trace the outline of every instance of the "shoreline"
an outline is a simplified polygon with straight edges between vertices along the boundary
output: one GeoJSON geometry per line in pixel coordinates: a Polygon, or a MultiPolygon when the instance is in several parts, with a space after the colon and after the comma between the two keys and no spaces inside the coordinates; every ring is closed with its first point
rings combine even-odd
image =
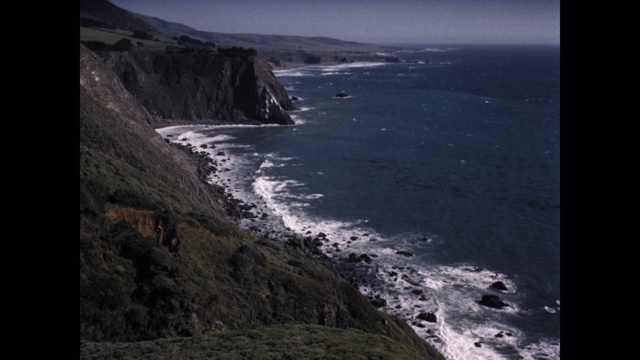
{"type": "Polygon", "coordinates": [[[218,162],[217,156],[206,152],[187,140],[185,144],[168,138],[160,134],[170,145],[184,152],[196,165],[198,178],[214,191],[229,219],[235,223],[243,230],[256,237],[258,244],[269,247],[276,247],[297,252],[301,256],[309,257],[325,262],[345,281],[368,300],[378,310],[396,318],[411,327],[418,337],[442,353],[444,341],[438,329],[440,325],[434,321],[439,308],[433,309],[433,303],[420,292],[415,291],[409,294],[387,293],[385,277],[380,277],[380,272],[387,269],[410,284],[417,271],[411,266],[404,266],[402,259],[413,257],[412,253],[396,249],[397,265],[387,268],[376,260],[379,255],[349,250],[352,241],[372,241],[376,239],[368,234],[352,233],[350,238],[335,238],[331,232],[326,230],[313,233],[309,231],[294,231],[283,223],[275,226],[268,220],[273,220],[271,210],[265,218],[265,212],[260,213],[259,206],[254,203],[247,203],[233,195],[234,184],[231,178],[227,178],[227,182],[212,180],[214,175],[225,171],[234,165],[226,162],[227,158],[218,162]],[[414,301],[425,305],[418,310],[408,305],[400,310],[396,304],[398,295],[405,301],[407,295],[414,301]]]}

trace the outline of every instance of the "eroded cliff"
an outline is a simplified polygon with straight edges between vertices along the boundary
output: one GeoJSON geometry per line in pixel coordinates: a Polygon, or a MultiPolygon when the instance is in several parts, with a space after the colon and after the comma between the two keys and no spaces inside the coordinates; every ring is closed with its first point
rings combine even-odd
{"type": "Polygon", "coordinates": [[[124,86],[151,114],[155,115],[155,121],[165,123],[185,121],[203,123],[221,121],[236,123],[271,124],[294,124],[287,111],[296,109],[283,87],[277,80],[266,63],[255,56],[227,56],[211,52],[151,51],[137,48],[130,51],[122,52],[109,51],[97,52],[111,69],[119,76],[124,86]]]}

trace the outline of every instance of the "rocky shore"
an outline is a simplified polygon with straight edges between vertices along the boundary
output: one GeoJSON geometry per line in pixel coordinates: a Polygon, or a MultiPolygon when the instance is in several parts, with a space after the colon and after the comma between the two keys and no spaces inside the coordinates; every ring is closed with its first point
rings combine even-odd
{"type": "MultiPolygon", "coordinates": [[[[272,222],[267,221],[271,215],[259,204],[245,202],[233,196],[233,183],[222,181],[216,184],[211,181],[215,174],[225,171],[234,166],[226,153],[213,151],[219,156],[210,156],[208,152],[202,151],[211,145],[196,146],[177,142],[171,142],[171,138],[164,139],[189,155],[196,166],[199,179],[210,186],[220,199],[224,199],[222,205],[227,215],[249,232],[261,239],[260,244],[270,247],[294,252],[302,256],[326,262],[347,282],[366,296],[369,303],[380,310],[397,317],[412,327],[424,339],[435,344],[443,344],[438,331],[438,306],[433,300],[428,289],[423,287],[424,279],[415,268],[407,264],[405,260],[415,256],[412,252],[400,248],[395,250],[395,265],[389,265],[387,258],[384,265],[379,262],[375,253],[359,252],[351,250],[349,245],[363,241],[377,241],[367,233],[354,233],[344,238],[335,238],[327,231],[304,231],[300,232],[274,227],[272,222]],[[398,288],[389,290],[389,282],[400,285],[402,289],[398,288]]],[[[487,307],[499,309],[509,306],[495,294],[486,294],[476,302],[487,307]]],[[[502,281],[497,281],[490,286],[499,293],[509,290],[502,281]]],[[[484,272],[479,268],[469,268],[464,270],[474,273],[484,272]]],[[[414,241],[418,242],[430,242],[429,238],[425,236],[414,241]]],[[[482,343],[476,342],[472,346],[479,347],[482,343]]]]}
{"type": "MultiPolygon", "coordinates": [[[[367,288],[368,301],[375,307],[384,311],[390,300],[381,295],[385,282],[377,275],[379,271],[376,261],[377,255],[353,252],[349,248],[351,243],[364,240],[375,241],[369,234],[354,234],[348,239],[333,239],[323,231],[316,233],[309,231],[298,233],[288,229],[275,229],[264,222],[269,214],[258,211],[258,204],[245,202],[233,196],[230,184],[215,184],[210,181],[213,175],[229,165],[215,159],[227,155],[220,151],[217,157],[211,157],[203,149],[189,144],[185,145],[177,142],[171,142],[170,138],[164,139],[188,155],[196,166],[199,179],[210,186],[218,198],[223,199],[222,206],[230,218],[238,224],[247,219],[252,225],[244,226],[246,230],[260,238],[262,243],[272,247],[296,251],[301,255],[325,261],[337,271],[339,275],[356,289],[367,288]]],[[[415,285],[411,293],[417,300],[425,302],[429,299],[416,281],[412,281],[417,271],[410,266],[402,266],[402,258],[409,258],[415,256],[411,252],[397,249],[396,254],[399,258],[398,265],[393,267],[386,275],[404,280],[415,285]]],[[[426,328],[429,323],[437,323],[435,309],[418,308],[412,316],[405,317],[405,321],[418,328],[426,328]]],[[[427,329],[428,338],[440,341],[431,329],[427,329]]],[[[419,241],[429,241],[425,236],[419,241]]],[[[400,308],[396,304],[395,311],[400,308]]]]}

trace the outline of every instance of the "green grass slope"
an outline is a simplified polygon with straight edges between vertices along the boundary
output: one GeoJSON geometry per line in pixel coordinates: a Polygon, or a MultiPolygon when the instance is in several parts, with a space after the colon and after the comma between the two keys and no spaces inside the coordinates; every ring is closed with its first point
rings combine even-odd
{"type": "Polygon", "coordinates": [[[81,345],[81,359],[89,360],[132,359],[173,359],[180,358],[189,359],[252,360],[293,359],[337,359],[361,360],[384,359],[413,360],[422,358],[420,353],[408,345],[383,336],[375,335],[355,330],[349,330],[311,325],[291,325],[266,327],[253,330],[218,333],[210,332],[189,338],[173,338],[133,343],[105,344],[86,342],[81,345]]]}

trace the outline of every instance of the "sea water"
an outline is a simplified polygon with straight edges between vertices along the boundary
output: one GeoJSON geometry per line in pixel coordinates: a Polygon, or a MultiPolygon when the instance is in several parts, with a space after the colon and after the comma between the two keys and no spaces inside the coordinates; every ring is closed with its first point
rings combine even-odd
{"type": "Polygon", "coordinates": [[[370,279],[359,284],[360,291],[371,298],[378,295],[388,302],[381,310],[402,318],[449,359],[560,359],[560,76],[558,46],[504,46],[418,46],[391,54],[400,58],[401,63],[320,65],[273,72],[301,110],[290,112],[297,124],[293,126],[194,126],[159,129],[161,135],[209,153],[219,165],[210,182],[225,185],[236,198],[255,205],[254,213],[265,217],[241,220],[246,229],[271,229],[272,235],[288,231],[315,236],[322,232],[328,236],[321,249],[334,260],[347,258],[349,254],[367,254],[373,262],[353,265],[365,267],[370,279]],[[478,304],[483,295],[496,295],[510,306],[497,309],[478,304]],[[422,312],[435,314],[435,323],[418,318],[422,312]],[[508,290],[497,290],[490,286],[500,280],[508,290]],[[334,97],[343,90],[349,97],[334,97]]]}

